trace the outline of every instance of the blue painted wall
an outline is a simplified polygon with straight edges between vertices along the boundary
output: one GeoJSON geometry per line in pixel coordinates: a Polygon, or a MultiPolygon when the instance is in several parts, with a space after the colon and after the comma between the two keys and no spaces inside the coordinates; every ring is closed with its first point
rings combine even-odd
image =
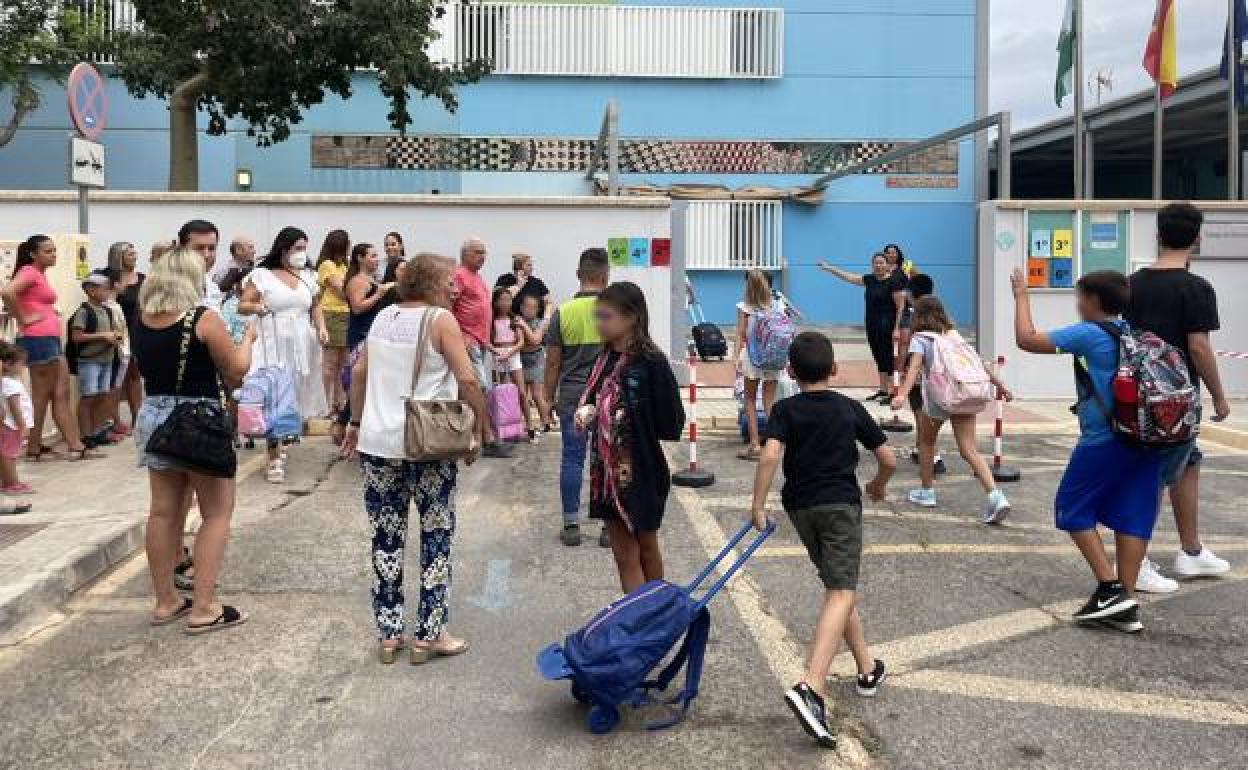
{"type": "MultiPolygon", "coordinates": [[[[730,80],[492,77],[461,90],[459,112],[450,114],[434,101],[415,102],[413,134],[596,136],[609,98],[619,101],[621,134],[631,137],[856,141],[918,139],[973,119],[975,0],[657,0],[674,6],[773,6],[785,8],[785,77],[773,80],[730,80]]],[[[860,292],[816,271],[813,263],[825,257],[849,269],[865,270],[869,255],[887,241],[898,241],[934,279],[959,321],[970,321],[974,159],[966,142],[960,152],[960,184],[956,190],[892,190],[881,176],[860,176],[833,182],[821,207],[786,206],[784,242],[792,297],[814,320],[831,323],[861,322],[860,292]]],[[[332,99],[308,111],[288,142],[258,149],[238,125],[226,136],[200,138],[201,190],[231,190],[236,168],[251,169],[256,192],[416,192],[534,194],[585,194],[589,186],[580,174],[501,172],[443,172],[311,168],[310,140],[315,134],[389,133],[386,103],[369,75],[361,74],[350,100],[332,99]]],[[[164,189],[167,177],[167,114],[163,101],[132,99],[118,80],[109,82],[110,127],[106,134],[109,186],[114,189],[164,189]]],[[[9,146],[0,149],[0,187],[36,189],[67,188],[65,156],[69,126],[63,90],[49,83],[43,104],[9,146]]],[[[700,273],[693,277],[713,320],[731,322],[741,275],[700,273]]],[[[635,175],[625,183],[709,182],[732,186],[809,184],[810,176],[635,175]]],[[[7,118],[7,99],[0,93],[0,120],[7,118]]],[[[620,4],[653,5],[655,0],[632,0],[620,4]]]]}

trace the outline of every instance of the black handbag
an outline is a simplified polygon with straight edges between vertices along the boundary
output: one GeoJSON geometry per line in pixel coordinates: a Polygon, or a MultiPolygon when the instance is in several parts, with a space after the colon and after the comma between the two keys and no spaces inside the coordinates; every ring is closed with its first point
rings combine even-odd
{"type": "MultiPolygon", "coordinates": [[[[147,452],[167,459],[194,472],[220,478],[234,478],[237,470],[237,458],[234,447],[234,423],[224,404],[224,393],[218,402],[198,400],[179,402],[167,418],[152,433],[145,448],[147,452]]],[[[198,308],[185,316],[179,354],[178,371],[174,395],[180,397],[192,333],[204,309],[198,308]]]]}

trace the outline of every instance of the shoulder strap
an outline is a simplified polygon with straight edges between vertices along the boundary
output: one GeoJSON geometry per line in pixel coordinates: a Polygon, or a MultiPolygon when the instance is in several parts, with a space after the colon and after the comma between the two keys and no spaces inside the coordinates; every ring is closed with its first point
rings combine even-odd
{"type": "Polygon", "coordinates": [[[422,369],[425,352],[431,328],[430,317],[436,317],[440,309],[433,306],[426,306],[420,321],[417,342],[417,348],[414,361],[410,392],[410,398],[415,399],[420,374],[422,369]]]}
{"type": "Polygon", "coordinates": [[[179,351],[178,367],[174,395],[177,396],[181,394],[192,335],[203,310],[202,305],[184,313],[179,351]]]}
{"type": "Polygon", "coordinates": [[[83,302],[79,308],[79,312],[83,312],[84,316],[84,327],[83,331],[87,333],[94,333],[98,331],[98,319],[91,304],[87,302],[83,302]]]}
{"type": "MultiPolygon", "coordinates": [[[[1079,356],[1075,356],[1073,362],[1075,378],[1085,395],[1079,399],[1081,401],[1089,397],[1096,405],[1108,422],[1112,425],[1115,420],[1112,411],[1097,391],[1091,377],[1090,373],[1079,356]]],[[[1095,321],[1094,324],[1112,338],[1115,344],[1115,368],[1116,370],[1120,353],[1118,345],[1124,332],[1119,325],[1106,321],[1095,321]]]]}

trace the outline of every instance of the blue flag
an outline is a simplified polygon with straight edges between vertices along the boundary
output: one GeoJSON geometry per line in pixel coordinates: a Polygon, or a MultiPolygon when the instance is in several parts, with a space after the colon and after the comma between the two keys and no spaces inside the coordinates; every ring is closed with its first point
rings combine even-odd
{"type": "MultiPolygon", "coordinates": [[[[1242,63],[1242,51],[1245,40],[1248,36],[1248,8],[1245,4],[1245,0],[1239,0],[1235,4],[1235,12],[1233,33],[1235,50],[1240,54],[1242,63]]],[[[1236,73],[1236,102],[1241,106],[1248,102],[1248,89],[1245,82],[1245,73],[1241,62],[1236,73]]],[[[1220,77],[1228,80],[1228,64],[1226,54],[1225,38],[1223,38],[1223,50],[1220,67],[1220,77]]]]}

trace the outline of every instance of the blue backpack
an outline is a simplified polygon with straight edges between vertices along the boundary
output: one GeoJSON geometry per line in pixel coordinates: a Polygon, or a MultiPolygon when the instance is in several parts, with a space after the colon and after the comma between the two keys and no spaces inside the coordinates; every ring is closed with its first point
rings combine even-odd
{"type": "Polygon", "coordinates": [[[796,334],[796,327],[781,303],[776,299],[769,308],[751,313],[748,318],[746,338],[747,353],[751,364],[756,368],[766,371],[775,371],[784,369],[788,362],[788,350],[796,334]]]}
{"type": "Polygon", "coordinates": [[[709,601],[774,530],[774,524],[756,536],[747,548],[699,600],[691,595],[752,528],[748,522],[687,588],[661,580],[649,582],[598,612],[585,626],[566,637],[563,645],[552,644],[537,655],[537,669],[547,680],[570,679],[573,698],[591,707],[587,719],[589,731],[605,735],[619,725],[621,705],[642,706],[660,702],[678,709],[670,718],[649,723],[647,729],[661,729],[681,722],[697,695],[710,628],[709,601]],[[673,697],[657,700],[651,694],[665,691],[684,668],[685,684],[673,697]],[[647,678],[683,636],[679,651],[654,679],[647,678]]]}

